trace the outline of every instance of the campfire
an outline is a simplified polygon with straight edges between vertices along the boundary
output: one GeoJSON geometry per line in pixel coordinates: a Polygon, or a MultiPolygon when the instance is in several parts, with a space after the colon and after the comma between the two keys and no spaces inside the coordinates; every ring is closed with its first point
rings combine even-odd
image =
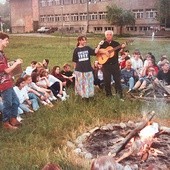
{"type": "Polygon", "coordinates": [[[88,132],[83,134],[77,138],[74,145],[75,145],[74,151],[80,155],[86,158],[91,159],[106,155],[112,156],[115,161],[123,166],[129,165],[132,166],[136,165],[136,169],[141,170],[146,170],[150,166],[156,167],[157,169],[166,170],[170,169],[170,128],[161,126],[160,127],[158,123],[152,122],[152,118],[153,118],[155,114],[154,112],[149,112],[142,122],[135,123],[131,121],[126,123],[114,124],[108,124],[104,126],[95,128],[88,132]]]}

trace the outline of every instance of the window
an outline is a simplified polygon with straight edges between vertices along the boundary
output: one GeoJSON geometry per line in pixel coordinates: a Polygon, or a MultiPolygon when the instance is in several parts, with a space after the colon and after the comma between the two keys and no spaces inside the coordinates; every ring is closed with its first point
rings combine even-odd
{"type": "Polygon", "coordinates": [[[157,14],[157,11],[154,9],[146,9],[146,18],[156,18],[157,14]]]}
{"type": "Polygon", "coordinates": [[[79,27],[79,30],[82,31],[84,30],[84,27],[79,27]]]}
{"type": "Polygon", "coordinates": [[[114,31],[114,27],[104,27],[105,31],[110,30],[114,31]]]}
{"type": "Polygon", "coordinates": [[[59,0],[54,0],[54,5],[60,5],[61,3],[61,1],[59,0]]]}
{"type": "Polygon", "coordinates": [[[53,4],[53,0],[47,0],[47,2],[48,6],[52,6],[53,4]]]}
{"type": "Polygon", "coordinates": [[[136,19],[139,19],[143,18],[143,9],[138,9],[140,10],[133,10],[133,12],[135,16],[136,19]]]}
{"type": "Polygon", "coordinates": [[[80,4],[81,2],[82,4],[87,2],[87,0],[80,0],[80,4]]]}
{"type": "Polygon", "coordinates": [[[71,21],[78,21],[78,14],[76,12],[75,14],[71,14],[71,21]]]}
{"type": "Polygon", "coordinates": [[[101,27],[94,27],[94,31],[96,32],[100,32],[104,29],[101,27]]]}
{"type": "Polygon", "coordinates": [[[53,15],[48,15],[47,18],[47,22],[54,22],[54,20],[55,20],[53,15]]]}
{"type": "Polygon", "coordinates": [[[61,15],[55,15],[55,22],[57,22],[61,21],[61,15]]]}
{"type": "Polygon", "coordinates": [[[105,12],[99,12],[99,20],[105,20],[106,18],[107,13],[105,12]]]}
{"type": "Polygon", "coordinates": [[[40,6],[43,7],[47,6],[47,4],[46,0],[40,0],[40,6]]]}
{"type": "Polygon", "coordinates": [[[87,20],[87,13],[80,13],[79,15],[79,19],[80,21],[84,21],[87,20]]]}
{"type": "Polygon", "coordinates": [[[40,22],[43,22],[41,23],[45,22],[46,16],[42,15],[44,16],[40,16],[40,22]]]}
{"type": "Polygon", "coordinates": [[[63,4],[71,4],[71,0],[63,0],[63,4]]]}
{"type": "Polygon", "coordinates": [[[140,26],[139,29],[139,31],[147,31],[151,29],[150,26],[140,26]]]}
{"type": "Polygon", "coordinates": [[[69,14],[64,14],[63,17],[63,21],[68,22],[69,20],[69,14]]]}
{"type": "Polygon", "coordinates": [[[77,4],[78,2],[78,0],[72,0],[72,4],[77,4]]]}
{"type": "Polygon", "coordinates": [[[95,13],[89,13],[89,19],[92,20],[97,20],[97,12],[95,13]]]}

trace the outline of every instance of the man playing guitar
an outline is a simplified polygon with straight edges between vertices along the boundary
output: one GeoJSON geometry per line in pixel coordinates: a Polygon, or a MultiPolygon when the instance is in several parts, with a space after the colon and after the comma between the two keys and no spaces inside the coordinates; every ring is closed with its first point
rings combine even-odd
{"type": "Polygon", "coordinates": [[[106,96],[112,96],[111,87],[111,77],[112,75],[115,82],[115,90],[116,92],[122,100],[123,96],[122,89],[120,79],[121,79],[120,76],[121,76],[120,71],[118,60],[118,55],[119,51],[125,47],[125,44],[120,45],[119,43],[113,40],[113,31],[109,30],[108,29],[105,33],[105,40],[100,42],[99,45],[100,45],[100,49],[103,49],[98,53],[105,53],[105,55],[109,57],[107,59],[103,64],[103,69],[104,83],[106,94],[106,96]],[[104,50],[109,48],[113,48],[117,49],[112,53],[111,54],[111,50],[104,50]],[[118,48],[114,48],[116,47],[120,47],[118,48]]]}

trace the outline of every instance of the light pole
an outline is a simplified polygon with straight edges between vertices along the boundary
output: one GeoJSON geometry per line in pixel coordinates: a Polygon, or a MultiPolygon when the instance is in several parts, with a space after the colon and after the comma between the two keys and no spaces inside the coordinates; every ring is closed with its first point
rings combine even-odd
{"type": "Polygon", "coordinates": [[[86,2],[87,8],[87,27],[86,32],[89,33],[89,0],[85,0],[88,2],[86,2]]]}
{"type": "Polygon", "coordinates": [[[61,16],[62,28],[62,32],[64,27],[63,12],[63,6],[61,6],[61,16]]]}

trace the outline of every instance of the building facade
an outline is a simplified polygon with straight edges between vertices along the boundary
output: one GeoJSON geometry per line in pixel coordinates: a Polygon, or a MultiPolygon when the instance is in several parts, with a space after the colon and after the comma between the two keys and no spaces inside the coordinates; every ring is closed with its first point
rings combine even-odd
{"type": "Polygon", "coordinates": [[[106,6],[116,4],[117,6],[127,10],[131,10],[134,14],[136,19],[136,22],[134,26],[129,25],[124,28],[123,32],[131,34],[143,34],[147,31],[151,29],[159,29],[160,23],[156,19],[157,12],[155,8],[155,4],[156,0],[95,0],[10,0],[11,12],[11,24],[13,33],[20,32],[35,32],[38,27],[44,26],[50,28],[55,28],[59,30],[65,30],[73,32],[87,32],[102,33],[107,30],[113,30],[115,35],[119,32],[119,28],[113,25],[110,25],[106,20],[106,6]]]}

